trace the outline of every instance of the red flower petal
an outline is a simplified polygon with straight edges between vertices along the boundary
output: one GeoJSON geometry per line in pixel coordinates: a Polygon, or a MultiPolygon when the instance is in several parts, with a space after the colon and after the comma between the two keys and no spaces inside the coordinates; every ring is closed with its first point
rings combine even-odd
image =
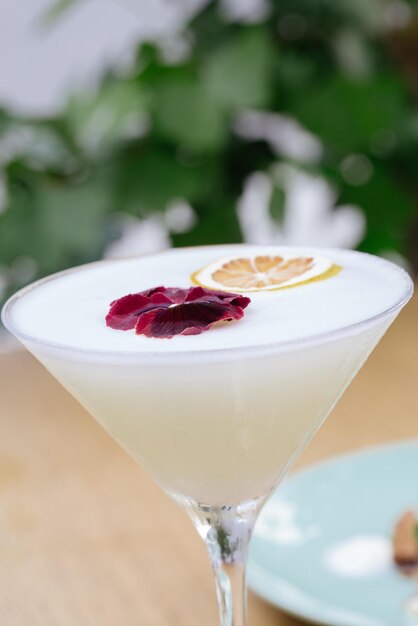
{"type": "Polygon", "coordinates": [[[211,302],[195,302],[185,303],[165,309],[156,309],[145,313],[139,316],[135,329],[136,333],[150,337],[171,338],[176,335],[181,334],[185,335],[192,334],[199,334],[208,329],[213,323],[225,320],[231,321],[241,319],[244,314],[242,308],[211,302]]]}
{"type": "Polygon", "coordinates": [[[116,300],[111,303],[109,312],[106,317],[106,324],[112,328],[120,330],[130,330],[135,328],[136,334],[143,334],[149,337],[170,338],[178,334],[197,334],[209,329],[213,323],[225,320],[237,320],[243,318],[244,310],[250,302],[249,298],[237,294],[205,289],[201,287],[181,288],[168,288],[161,286],[134,294],[130,294],[116,300]]]}
{"type": "Polygon", "coordinates": [[[127,295],[113,302],[109,311],[106,317],[106,324],[114,329],[125,330],[129,330],[134,328],[137,321],[138,316],[145,311],[163,307],[169,307],[173,302],[162,293],[158,292],[153,294],[149,297],[145,296],[141,293],[127,295]]]}
{"type": "Polygon", "coordinates": [[[189,288],[167,288],[163,286],[158,287],[154,288],[141,292],[141,295],[150,296],[159,293],[163,294],[173,303],[179,303],[183,302],[190,290],[189,288]]]}
{"type": "Polygon", "coordinates": [[[185,302],[197,300],[212,301],[220,301],[234,306],[238,306],[243,309],[247,307],[251,302],[250,298],[237,294],[213,290],[209,290],[198,286],[189,289],[186,297],[185,302]]]}

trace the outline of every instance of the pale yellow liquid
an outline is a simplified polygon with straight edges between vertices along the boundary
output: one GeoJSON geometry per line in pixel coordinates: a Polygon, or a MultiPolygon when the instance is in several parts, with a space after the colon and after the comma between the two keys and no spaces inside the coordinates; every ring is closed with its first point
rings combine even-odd
{"type": "Polygon", "coordinates": [[[43,348],[40,344],[25,343],[71,393],[86,407],[116,440],[170,492],[185,495],[203,504],[222,505],[238,503],[267,493],[274,487],[303,448],[309,441],[394,318],[393,313],[342,336],[308,346],[299,346],[287,351],[265,350],[257,356],[254,351],[208,358],[203,355],[184,356],[170,363],[149,359],[142,362],[120,356],[91,357],[75,353],[70,358],[65,350],[43,348]]]}

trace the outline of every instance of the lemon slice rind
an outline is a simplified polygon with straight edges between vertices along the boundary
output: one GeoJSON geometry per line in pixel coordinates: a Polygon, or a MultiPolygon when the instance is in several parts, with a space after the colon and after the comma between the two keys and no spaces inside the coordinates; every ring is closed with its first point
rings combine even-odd
{"type": "Polygon", "coordinates": [[[326,257],[318,255],[308,255],[313,261],[313,267],[298,275],[290,279],[275,285],[268,284],[262,287],[236,287],[228,285],[214,279],[213,276],[217,271],[223,269],[225,265],[233,261],[237,261],[242,259],[251,260],[261,256],[279,256],[285,261],[302,258],[301,253],[297,255],[281,252],[276,254],[231,256],[222,258],[191,274],[190,278],[192,283],[208,289],[227,291],[234,293],[255,293],[269,291],[277,291],[304,285],[336,276],[340,272],[342,268],[326,257]]]}

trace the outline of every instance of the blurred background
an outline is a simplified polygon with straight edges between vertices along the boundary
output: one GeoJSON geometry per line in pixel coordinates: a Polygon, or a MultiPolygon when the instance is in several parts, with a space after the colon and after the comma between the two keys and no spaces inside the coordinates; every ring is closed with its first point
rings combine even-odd
{"type": "Polygon", "coordinates": [[[67,267],[105,257],[130,255],[173,246],[234,242],[305,244],[351,247],[388,257],[414,271],[418,266],[418,8],[413,0],[228,0],[32,0],[28,3],[0,3],[0,301],[27,282],[67,267]]]}

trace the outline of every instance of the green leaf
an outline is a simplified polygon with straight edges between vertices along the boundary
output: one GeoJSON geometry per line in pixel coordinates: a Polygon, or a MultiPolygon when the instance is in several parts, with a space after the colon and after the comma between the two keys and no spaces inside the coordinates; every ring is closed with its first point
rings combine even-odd
{"type": "Polygon", "coordinates": [[[203,4],[203,9],[195,15],[189,25],[192,34],[194,39],[194,45],[197,55],[218,47],[226,40],[230,38],[232,33],[237,29],[223,19],[218,2],[208,2],[203,4]]]}
{"type": "Polygon", "coordinates": [[[9,200],[7,208],[0,216],[0,264],[10,265],[14,259],[22,255],[30,256],[34,257],[38,260],[43,253],[42,246],[44,242],[42,229],[39,219],[39,207],[36,200],[28,189],[24,184],[12,182],[9,186],[9,200]]]}
{"type": "Polygon", "coordinates": [[[155,128],[160,135],[166,139],[195,150],[209,152],[220,149],[225,141],[227,133],[226,119],[222,109],[209,92],[208,94],[197,80],[170,80],[159,85],[155,90],[154,111],[155,128]]]}
{"type": "Polygon", "coordinates": [[[106,185],[91,178],[81,184],[71,186],[47,182],[39,190],[39,217],[44,243],[47,247],[48,253],[48,265],[61,266],[69,265],[93,259],[98,257],[104,244],[104,218],[109,207],[109,201],[106,185]]]}
{"type": "Polygon", "coordinates": [[[373,33],[380,28],[384,19],[383,14],[379,0],[369,0],[365,2],[361,0],[341,0],[337,2],[330,0],[281,0],[272,4],[275,17],[281,18],[290,15],[301,16],[306,23],[307,28],[316,33],[321,32],[326,35],[331,43],[333,33],[343,25],[352,25],[373,33]]]}
{"type": "Polygon", "coordinates": [[[166,209],[168,202],[174,198],[184,198],[192,203],[200,197],[208,192],[214,173],[213,166],[205,164],[185,165],[179,159],[175,151],[159,146],[143,146],[134,144],[118,157],[114,163],[115,173],[115,187],[114,204],[119,209],[135,215],[144,216],[153,211],[162,211],[166,209]]]}
{"type": "Polygon", "coordinates": [[[416,216],[416,207],[413,199],[395,178],[389,168],[375,162],[373,174],[368,182],[361,186],[344,185],[339,200],[339,204],[354,204],[359,206],[365,211],[367,222],[367,229],[366,236],[361,246],[362,250],[377,254],[390,250],[395,250],[404,255],[407,251],[407,237],[416,216]]]}
{"type": "MultiPolygon", "coordinates": [[[[28,170],[24,163],[15,162],[7,168],[9,200],[6,210],[0,215],[0,263],[10,267],[20,256],[35,262],[38,277],[75,265],[100,258],[105,243],[106,233],[104,225],[109,203],[107,181],[93,175],[78,184],[28,170]]],[[[21,279],[12,272],[10,289],[15,290],[22,286],[21,279]]]]}
{"type": "Polygon", "coordinates": [[[141,89],[145,88],[154,87],[164,82],[174,81],[191,80],[195,79],[194,64],[192,63],[171,64],[167,65],[162,59],[160,50],[154,45],[147,42],[141,45],[138,51],[138,66],[135,80],[141,89]]]}
{"type": "Polygon", "coordinates": [[[242,235],[238,221],[235,206],[235,199],[228,196],[220,190],[215,190],[215,193],[207,194],[203,201],[194,205],[198,218],[196,226],[189,232],[179,235],[173,235],[173,241],[176,246],[183,246],[204,245],[242,242],[242,235]]]}
{"type": "Polygon", "coordinates": [[[66,113],[69,126],[78,143],[89,153],[93,155],[102,155],[104,150],[110,151],[117,142],[134,137],[141,136],[145,133],[147,125],[149,104],[149,94],[145,89],[141,88],[133,81],[127,81],[119,82],[114,79],[108,79],[97,94],[89,94],[75,95],[70,99],[66,113]]]}
{"type": "Polygon", "coordinates": [[[383,31],[388,27],[385,18],[385,13],[379,0],[369,0],[365,3],[364,0],[342,0],[341,3],[342,7],[346,10],[347,15],[352,15],[365,30],[374,35],[383,31]]]}
{"type": "Polygon", "coordinates": [[[269,209],[271,215],[273,219],[279,223],[283,221],[284,214],[285,198],[285,194],[284,190],[274,185],[270,202],[269,209]]]}
{"type": "MultiPolygon", "coordinates": [[[[289,49],[282,52],[278,63],[278,78],[281,88],[283,99],[293,95],[294,100],[305,97],[306,89],[311,87],[315,80],[316,75],[320,70],[317,60],[307,55],[298,54],[295,50],[289,49]],[[296,94],[291,93],[296,90],[296,94]]],[[[292,101],[291,108],[295,105],[292,101]]]]}
{"type": "Polygon", "coordinates": [[[293,102],[294,114],[303,125],[326,141],[332,147],[345,154],[350,151],[356,150],[361,151],[368,148],[368,144],[373,134],[382,129],[391,129],[396,128],[402,118],[405,108],[404,95],[397,80],[390,76],[381,75],[372,81],[366,82],[351,81],[340,76],[335,76],[324,84],[312,88],[306,98],[293,102]]]}
{"type": "Polygon", "coordinates": [[[268,31],[258,28],[247,28],[240,31],[222,45],[209,53],[202,69],[202,80],[208,92],[217,102],[226,107],[264,107],[268,105],[271,94],[271,80],[274,55],[277,55],[277,51],[270,40],[268,31]]]}

